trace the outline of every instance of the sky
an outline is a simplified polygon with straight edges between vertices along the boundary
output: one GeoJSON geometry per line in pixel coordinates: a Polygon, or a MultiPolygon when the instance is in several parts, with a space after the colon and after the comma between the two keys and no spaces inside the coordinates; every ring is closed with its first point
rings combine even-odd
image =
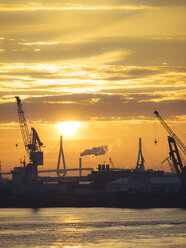
{"type": "Polygon", "coordinates": [[[111,157],[115,167],[128,168],[135,168],[137,159],[139,137],[142,138],[143,152],[146,168],[170,170],[167,164],[161,165],[161,161],[168,155],[167,133],[158,121],[154,118],[153,111],[157,110],[184,143],[186,139],[186,84],[186,0],[180,0],[74,0],[40,0],[36,1],[14,0],[0,0],[0,137],[0,159],[3,171],[8,171],[19,165],[19,161],[26,155],[19,126],[15,96],[19,96],[22,100],[26,118],[29,127],[35,127],[44,145],[44,164],[42,169],[56,169],[59,150],[59,138],[60,134],[56,126],[57,122],[70,121],[79,121],[83,123],[75,135],[64,137],[63,141],[66,163],[68,168],[77,167],[79,156],[84,150],[99,146],[109,146],[106,156],[89,156],[83,157],[83,166],[96,168],[98,163],[102,163],[111,157]],[[154,138],[159,142],[154,145],[154,138]]]}

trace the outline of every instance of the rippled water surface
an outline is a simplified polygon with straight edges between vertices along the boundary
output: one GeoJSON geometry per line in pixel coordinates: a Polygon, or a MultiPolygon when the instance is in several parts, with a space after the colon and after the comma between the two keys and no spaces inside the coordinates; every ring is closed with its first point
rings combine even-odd
{"type": "Polygon", "coordinates": [[[62,247],[67,248],[106,247],[118,248],[121,247],[186,247],[186,211],[179,209],[159,209],[139,210],[123,209],[101,208],[48,208],[36,210],[28,209],[0,209],[0,247],[7,248],[35,247],[40,248],[48,247],[55,248],[62,247]]]}

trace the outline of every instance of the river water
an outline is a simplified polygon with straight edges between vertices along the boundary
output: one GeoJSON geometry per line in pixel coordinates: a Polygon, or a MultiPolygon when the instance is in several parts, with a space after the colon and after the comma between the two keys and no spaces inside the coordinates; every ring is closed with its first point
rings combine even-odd
{"type": "Polygon", "coordinates": [[[57,248],[61,247],[68,248],[74,248],[99,247],[103,248],[140,247],[186,247],[186,211],[179,209],[146,209],[141,210],[125,209],[103,208],[47,208],[38,210],[26,209],[0,209],[0,247],[7,248],[31,248],[35,247],[40,248],[57,248]]]}

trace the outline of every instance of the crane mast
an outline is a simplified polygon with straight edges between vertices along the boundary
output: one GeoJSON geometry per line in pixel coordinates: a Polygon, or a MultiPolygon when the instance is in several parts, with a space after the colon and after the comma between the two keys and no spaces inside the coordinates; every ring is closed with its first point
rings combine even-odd
{"type": "Polygon", "coordinates": [[[163,119],[156,110],[155,112],[154,110],[154,113],[157,118],[164,127],[169,134],[170,137],[174,138],[174,139],[179,147],[182,151],[184,154],[185,156],[186,154],[186,147],[183,143],[177,136],[173,131],[163,119]]]}

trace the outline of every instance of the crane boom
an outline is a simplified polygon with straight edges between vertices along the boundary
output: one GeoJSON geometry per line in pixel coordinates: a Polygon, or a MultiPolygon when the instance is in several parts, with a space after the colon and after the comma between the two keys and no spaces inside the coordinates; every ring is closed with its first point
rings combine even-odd
{"type": "Polygon", "coordinates": [[[179,147],[182,151],[184,154],[185,156],[186,154],[186,147],[183,143],[177,136],[173,131],[163,119],[156,110],[155,112],[154,110],[154,113],[157,118],[164,127],[168,133],[169,133],[170,137],[174,138],[174,139],[179,147]]]}

